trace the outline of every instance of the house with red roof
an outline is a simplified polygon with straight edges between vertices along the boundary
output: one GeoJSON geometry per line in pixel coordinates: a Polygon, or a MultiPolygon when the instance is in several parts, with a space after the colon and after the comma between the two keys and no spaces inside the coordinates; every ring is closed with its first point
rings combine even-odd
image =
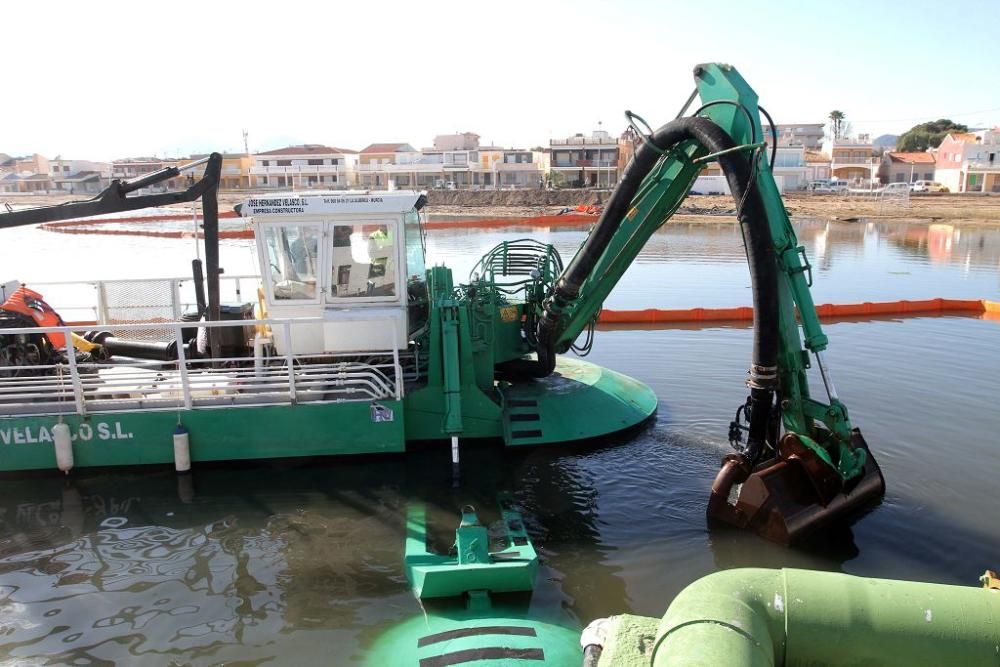
{"type": "Polygon", "coordinates": [[[912,183],[919,180],[935,181],[935,156],[929,152],[897,152],[887,151],[883,155],[878,175],[882,184],[895,183],[912,183]]]}
{"type": "Polygon", "coordinates": [[[357,186],[357,167],[360,155],[355,150],[318,144],[304,144],[265,151],[253,156],[254,162],[249,171],[256,187],[301,190],[310,189],[342,189],[357,186]]]}

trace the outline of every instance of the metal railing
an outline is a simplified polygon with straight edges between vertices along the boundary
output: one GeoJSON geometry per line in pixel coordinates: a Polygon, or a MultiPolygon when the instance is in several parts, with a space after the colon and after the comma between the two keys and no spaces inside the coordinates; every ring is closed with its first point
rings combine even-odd
{"type": "Polygon", "coordinates": [[[608,137],[609,138],[589,137],[574,137],[566,139],[554,139],[550,140],[550,145],[554,146],[573,145],[571,146],[586,145],[617,145],[618,141],[616,138],[608,137]]]}
{"type": "Polygon", "coordinates": [[[611,161],[589,161],[584,166],[575,162],[552,162],[551,168],[561,169],[586,170],[593,170],[598,169],[602,171],[613,170],[617,169],[617,162],[611,161]]]}
{"type": "Polygon", "coordinates": [[[832,159],[832,164],[839,165],[856,165],[871,168],[873,164],[872,160],[873,160],[872,156],[834,156],[832,159]]]}
{"type": "MultiPolygon", "coordinates": [[[[47,302],[69,322],[94,322],[101,325],[121,323],[122,318],[113,317],[114,304],[108,303],[109,286],[135,285],[137,289],[152,283],[170,283],[170,291],[154,304],[152,299],[143,299],[143,303],[135,308],[160,309],[164,311],[161,321],[180,320],[183,314],[195,308],[194,280],[190,277],[173,277],[158,279],[149,278],[82,281],[61,281],[31,282],[29,287],[43,294],[47,302]]],[[[260,277],[256,275],[223,275],[219,277],[221,301],[225,305],[235,305],[248,301],[255,302],[257,298],[257,288],[260,284],[260,277]]]]}
{"type": "Polygon", "coordinates": [[[351,170],[344,165],[293,165],[289,166],[254,166],[250,168],[250,174],[259,175],[296,175],[300,174],[313,175],[337,175],[349,173],[351,170]]]}
{"type": "Polygon", "coordinates": [[[985,160],[970,160],[967,164],[967,169],[973,170],[996,170],[1000,171],[1000,158],[993,161],[985,160]]]}
{"type": "MultiPolygon", "coordinates": [[[[355,401],[401,400],[404,378],[398,349],[360,353],[280,354],[264,354],[265,344],[250,346],[260,353],[249,357],[189,358],[184,341],[184,328],[205,327],[216,329],[261,327],[282,328],[289,351],[294,327],[324,322],[322,318],[301,318],[192,323],[172,322],[164,324],[172,331],[171,341],[176,345],[176,361],[153,361],[124,358],[108,361],[79,361],[74,353],[66,354],[66,363],[39,365],[0,365],[0,416],[101,413],[127,411],[147,411],[355,401]]],[[[2,329],[4,335],[60,332],[70,339],[71,326],[2,329]]],[[[115,335],[146,325],[132,324],[104,327],[115,335]]]]}
{"type": "Polygon", "coordinates": [[[446,165],[440,162],[432,163],[411,163],[389,164],[366,164],[358,165],[358,171],[362,173],[414,172],[442,172],[446,165]]]}

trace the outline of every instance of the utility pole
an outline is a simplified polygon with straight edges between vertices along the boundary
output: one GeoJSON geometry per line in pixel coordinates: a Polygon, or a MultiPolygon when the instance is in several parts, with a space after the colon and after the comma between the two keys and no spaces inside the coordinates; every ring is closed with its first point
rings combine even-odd
{"type": "Polygon", "coordinates": [[[244,145],[245,155],[249,155],[248,142],[248,132],[247,128],[242,130],[243,141],[244,145]]]}

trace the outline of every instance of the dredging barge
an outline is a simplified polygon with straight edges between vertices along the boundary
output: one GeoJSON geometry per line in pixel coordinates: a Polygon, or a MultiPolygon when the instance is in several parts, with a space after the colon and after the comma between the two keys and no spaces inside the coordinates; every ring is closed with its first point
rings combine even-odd
{"type": "Polygon", "coordinates": [[[678,208],[705,164],[717,160],[730,181],[745,242],[753,287],[754,337],[746,403],[738,407],[728,435],[736,451],[726,458],[710,495],[709,516],[787,543],[824,523],[879,501],[885,484],[871,453],[837,394],[822,354],[827,345],[809,290],[812,274],[772,178],[756,95],[733,68],[710,63],[695,71],[702,107],[651,133],[636,114],[626,114],[642,142],[585,243],[566,265],[553,246],[529,239],[504,242],[483,256],[465,282],[456,282],[447,266],[425,267],[422,216],[427,197],[418,192],[291,193],[253,197],[237,208],[253,233],[260,276],[250,290],[258,298],[223,309],[220,294],[218,190],[221,155],[205,158],[203,176],[183,192],[144,195],[139,191],[180,173],[173,167],[132,182],[117,182],[93,200],[0,214],[0,229],[202,200],[205,262],[193,261],[194,310],[184,308],[177,279],[147,280],[137,289],[97,282],[96,317],[92,323],[68,325],[32,290],[16,282],[8,284],[0,344],[0,471],[168,463],[184,471],[192,462],[322,455],[404,452],[408,441],[449,441],[457,465],[459,439],[499,439],[511,447],[592,439],[635,426],[654,415],[657,399],[646,384],[562,353],[589,351],[602,303],[650,237],[678,208]],[[822,373],[826,402],[811,396],[805,372],[814,362],[822,373]]]}

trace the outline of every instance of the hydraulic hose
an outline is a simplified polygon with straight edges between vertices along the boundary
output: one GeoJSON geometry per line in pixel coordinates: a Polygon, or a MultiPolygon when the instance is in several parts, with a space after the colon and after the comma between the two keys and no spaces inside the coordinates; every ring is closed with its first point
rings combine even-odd
{"type": "MultiPolygon", "coordinates": [[[[763,200],[754,182],[753,164],[740,150],[720,155],[718,159],[737,205],[738,219],[744,234],[752,285],[754,320],[753,350],[748,382],[751,406],[746,456],[752,465],[759,459],[764,447],[777,377],[778,331],[778,274],[775,254],[763,200]]],[[[551,373],[555,364],[555,343],[560,331],[561,312],[579,296],[582,284],[590,275],[632,206],[632,202],[642,183],[662,154],[683,141],[695,140],[713,154],[736,147],[734,140],[714,122],[704,117],[686,117],[669,122],[658,129],[640,146],[608,201],[601,218],[581,249],[559,279],[550,298],[546,300],[537,330],[538,359],[529,370],[531,375],[543,377],[551,373]]]]}

